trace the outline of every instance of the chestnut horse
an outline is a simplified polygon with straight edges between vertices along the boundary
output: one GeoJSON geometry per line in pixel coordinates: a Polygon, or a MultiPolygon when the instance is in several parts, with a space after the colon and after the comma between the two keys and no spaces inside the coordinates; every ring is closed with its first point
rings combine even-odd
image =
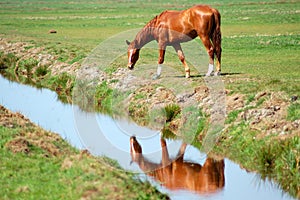
{"type": "Polygon", "coordinates": [[[162,161],[160,164],[151,162],[144,157],[142,153],[142,148],[134,136],[130,138],[130,150],[132,161],[137,163],[139,165],[140,169],[160,183],[167,188],[171,190],[180,190],[182,189],[191,191],[197,193],[212,193],[216,192],[220,190],[224,187],[225,183],[224,172],[224,160],[215,160],[212,158],[207,158],[203,166],[197,163],[187,162],[183,160],[186,144],[183,144],[180,149],[177,159],[170,160],[165,140],[161,138],[162,154],[162,161]]]}
{"type": "Polygon", "coordinates": [[[210,76],[214,69],[214,54],[217,58],[217,63],[215,75],[219,75],[221,71],[221,45],[220,14],[217,10],[207,5],[196,5],[186,10],[180,11],[165,11],[155,17],[143,27],[143,28],[136,36],[132,42],[126,41],[128,45],[128,68],[133,69],[139,57],[139,51],[143,46],[151,41],[155,40],[158,42],[159,50],[159,55],[157,73],[156,77],[159,77],[161,73],[161,65],[163,65],[166,46],[172,46],[177,53],[180,60],[184,66],[186,74],[186,78],[190,78],[190,71],[189,67],[185,61],[185,58],[180,43],[189,41],[199,36],[203,43],[209,56],[209,67],[206,76],[210,76]]]}

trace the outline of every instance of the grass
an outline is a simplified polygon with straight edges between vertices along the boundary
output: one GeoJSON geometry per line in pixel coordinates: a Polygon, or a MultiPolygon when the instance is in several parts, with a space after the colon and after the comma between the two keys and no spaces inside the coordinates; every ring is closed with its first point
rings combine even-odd
{"type": "Polygon", "coordinates": [[[257,137],[257,133],[253,131],[249,132],[247,129],[247,125],[242,123],[231,127],[231,128],[220,136],[219,145],[215,145],[214,152],[222,152],[222,154],[226,151],[226,156],[230,159],[234,160],[247,169],[255,171],[259,173],[262,179],[272,179],[277,182],[279,187],[288,192],[293,196],[297,197],[300,187],[299,181],[300,155],[300,143],[299,137],[295,136],[287,140],[276,140],[271,136],[261,138],[257,137]]]}
{"type": "MultiPolygon", "coordinates": [[[[292,1],[276,1],[266,0],[262,2],[255,0],[249,2],[240,0],[226,1],[201,1],[219,9],[222,15],[223,51],[223,73],[237,73],[260,79],[258,83],[254,80],[240,82],[236,79],[232,84],[225,79],[227,87],[237,92],[253,90],[253,91],[270,89],[280,91],[284,90],[292,95],[299,95],[299,81],[300,73],[296,67],[299,62],[299,29],[297,25],[300,21],[296,13],[299,8],[299,3],[292,1]],[[279,79],[280,83],[270,86],[266,83],[274,79],[279,79]]],[[[200,2],[192,0],[180,4],[175,0],[163,3],[159,1],[143,2],[138,3],[121,1],[116,4],[111,1],[91,1],[87,4],[83,1],[64,4],[58,1],[41,1],[31,0],[26,3],[22,2],[5,2],[1,4],[1,34],[15,41],[29,41],[38,46],[44,46],[46,51],[59,56],[58,60],[65,61],[71,63],[82,60],[92,49],[104,40],[112,35],[135,28],[140,28],[155,15],[166,9],[181,9],[189,7],[200,2]],[[56,29],[58,34],[48,34],[49,29],[56,29]]],[[[151,58],[150,62],[156,62],[156,53],[142,57],[146,63],[146,58],[151,58]]],[[[176,59],[175,65],[180,64],[176,59]]],[[[166,58],[166,62],[171,60],[166,58]]]]}
{"type": "Polygon", "coordinates": [[[238,116],[238,114],[242,111],[240,110],[233,110],[235,111],[230,112],[227,117],[226,120],[225,124],[226,122],[226,124],[230,124],[235,121],[238,116]]]}
{"type": "MultiPolygon", "coordinates": [[[[222,32],[223,36],[222,45],[223,50],[222,59],[222,72],[227,75],[222,76],[226,89],[230,90],[230,94],[243,94],[247,97],[246,106],[254,101],[256,94],[263,91],[270,92],[283,92],[289,96],[300,96],[300,72],[299,68],[300,58],[299,40],[300,42],[299,16],[300,2],[293,1],[254,0],[250,1],[240,0],[208,1],[204,0],[200,3],[210,4],[221,12],[222,18],[222,32]]],[[[158,0],[137,2],[133,1],[105,1],[93,0],[88,2],[82,1],[76,1],[66,4],[56,0],[52,1],[48,0],[44,1],[30,0],[25,2],[14,0],[2,2],[0,6],[0,35],[14,42],[25,41],[31,44],[28,48],[35,46],[43,46],[45,52],[53,54],[61,61],[69,63],[80,62],[98,45],[106,39],[121,32],[136,28],[140,28],[161,11],[168,9],[182,10],[200,2],[194,0],[186,1],[171,0],[164,3],[158,0]],[[58,34],[47,34],[50,29],[56,29],[58,34]]],[[[263,175],[276,179],[285,190],[295,197],[299,191],[299,143],[299,138],[288,138],[282,141],[269,137],[261,139],[255,139],[257,133],[249,128],[248,124],[240,123],[229,127],[228,131],[222,135],[217,151],[240,163],[248,169],[257,170],[263,175]]],[[[53,77],[46,68],[38,68],[29,80],[26,76],[18,78],[20,82],[33,84],[39,87],[47,87],[59,92],[66,102],[70,101],[66,96],[71,94],[74,85],[73,78],[65,74],[53,77]]],[[[123,96],[117,91],[113,91],[103,83],[96,88],[96,96],[88,95],[89,99],[83,100],[92,104],[96,101],[100,107],[101,112],[113,113],[111,104],[112,100],[120,102],[128,95],[123,96]]],[[[6,75],[16,80],[13,70],[18,59],[11,54],[5,55],[1,54],[0,68],[7,68],[6,75]]],[[[149,51],[141,51],[141,57],[136,67],[144,64],[155,63],[157,59],[157,52],[150,49],[149,51]]],[[[287,120],[293,121],[299,119],[299,100],[290,105],[287,115],[287,120]]],[[[118,67],[126,65],[126,55],[114,61],[106,72],[111,75],[118,67]]],[[[184,111],[171,106],[166,108],[167,119],[171,120],[179,117],[184,111]]],[[[165,61],[169,66],[182,69],[180,63],[174,54],[167,53],[165,61]]],[[[200,119],[198,125],[194,125],[190,121],[191,127],[200,131],[205,130],[206,124],[205,117],[201,114],[189,119],[200,119]]],[[[136,105],[130,105],[130,114],[141,114],[141,118],[150,112],[142,106],[136,105]]],[[[235,122],[241,110],[230,112],[225,122],[229,125],[235,122]]],[[[254,107],[262,106],[265,98],[261,98],[254,107]]],[[[136,94],[136,100],[142,99],[146,95],[136,94]]],[[[25,68],[28,74],[30,74],[30,67],[25,68]]],[[[198,38],[199,48],[203,46],[198,38]]],[[[88,88],[82,88],[89,93],[88,88]]],[[[194,84],[198,84],[196,77],[194,84]]],[[[134,38],[123,38],[130,40],[134,38]]],[[[165,130],[170,135],[169,130],[165,130]]]]}
{"type": "Polygon", "coordinates": [[[171,105],[167,105],[165,108],[166,117],[166,121],[167,123],[172,121],[181,111],[181,110],[180,106],[179,106],[175,104],[169,104],[171,105]]]}
{"type": "Polygon", "coordinates": [[[161,194],[147,182],[146,183],[135,180],[134,175],[122,170],[116,170],[118,167],[115,162],[105,157],[98,158],[91,156],[87,151],[79,151],[73,148],[57,135],[43,130],[16,114],[11,114],[10,118],[5,117],[5,112],[2,106],[0,115],[3,122],[0,126],[0,154],[1,158],[0,167],[0,183],[2,187],[0,189],[1,199],[35,199],[39,197],[45,199],[78,199],[82,198],[95,199],[164,199],[168,198],[161,194]],[[26,126],[22,125],[25,121],[26,126]]]}
{"type": "Polygon", "coordinates": [[[288,112],[287,119],[291,121],[294,121],[300,119],[300,105],[299,103],[295,103],[289,106],[291,107],[288,108],[288,112]]]}

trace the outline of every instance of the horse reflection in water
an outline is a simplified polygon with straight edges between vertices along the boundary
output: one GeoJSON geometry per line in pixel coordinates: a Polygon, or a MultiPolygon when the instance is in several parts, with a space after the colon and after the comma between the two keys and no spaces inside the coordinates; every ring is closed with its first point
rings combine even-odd
{"type": "Polygon", "coordinates": [[[212,193],[216,192],[220,190],[224,187],[225,182],[224,173],[224,160],[215,160],[212,158],[207,158],[203,166],[197,163],[187,162],[183,160],[184,154],[186,148],[186,144],[182,144],[179,151],[176,159],[170,160],[165,140],[161,137],[162,157],[162,162],[158,164],[150,161],[145,158],[142,153],[142,148],[134,136],[130,138],[130,150],[132,161],[137,163],[139,165],[140,169],[144,171],[147,175],[152,177],[161,184],[167,188],[171,190],[181,190],[181,189],[203,194],[208,193],[212,193]]]}

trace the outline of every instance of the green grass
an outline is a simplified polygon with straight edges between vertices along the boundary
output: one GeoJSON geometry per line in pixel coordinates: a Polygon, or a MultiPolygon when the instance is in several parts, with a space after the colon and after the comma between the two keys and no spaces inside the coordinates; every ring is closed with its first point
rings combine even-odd
{"type": "Polygon", "coordinates": [[[288,192],[293,196],[297,197],[300,187],[299,179],[300,175],[299,173],[300,161],[300,143],[299,137],[295,136],[287,140],[274,140],[273,136],[258,138],[256,131],[249,132],[246,124],[241,123],[232,127],[220,136],[219,145],[215,145],[214,151],[220,153],[225,151],[228,158],[234,160],[239,163],[244,167],[250,170],[257,171],[260,175],[262,179],[266,179],[270,178],[276,181],[279,187],[288,192]]]}
{"type": "Polygon", "coordinates": [[[242,111],[240,110],[235,110],[231,112],[230,112],[227,117],[225,122],[226,124],[230,124],[235,121],[238,116],[238,114],[242,111]]]}
{"type": "Polygon", "coordinates": [[[288,113],[287,118],[288,120],[292,121],[300,119],[300,103],[295,103],[291,105],[290,105],[288,109],[288,113]]]}
{"type": "MultiPolygon", "coordinates": [[[[294,1],[276,1],[266,0],[262,2],[257,0],[249,1],[236,0],[232,1],[202,1],[201,3],[210,4],[220,10],[222,17],[223,49],[223,73],[238,73],[242,76],[248,76],[261,79],[258,83],[254,80],[241,83],[237,80],[232,83],[226,81],[226,85],[237,92],[248,92],[252,87],[255,91],[270,89],[280,91],[284,90],[290,94],[299,94],[300,89],[299,82],[300,72],[297,67],[299,62],[299,49],[300,31],[299,27],[300,17],[296,14],[300,7],[299,3],[294,1]],[[280,83],[270,86],[265,84],[274,79],[279,79],[280,83]]],[[[0,22],[2,35],[15,41],[29,41],[38,46],[44,46],[46,51],[58,56],[58,60],[71,63],[82,60],[90,51],[104,40],[123,31],[141,27],[156,15],[166,9],[174,9],[178,10],[186,8],[200,2],[195,0],[183,2],[175,0],[163,2],[157,0],[149,2],[121,1],[116,4],[112,1],[78,1],[67,4],[56,1],[43,1],[31,0],[26,2],[18,1],[7,1],[2,3],[0,8],[1,18],[0,22]],[[47,34],[50,29],[58,30],[58,34],[47,34]]],[[[148,55],[146,51],[140,55],[147,63],[145,58],[149,58],[152,63],[156,62],[156,53],[148,55]]],[[[166,62],[176,59],[175,65],[179,65],[177,58],[167,58],[166,62]]]]}
{"type": "MultiPolygon", "coordinates": [[[[116,4],[112,1],[90,1],[86,3],[82,1],[65,4],[58,1],[46,1],[42,2],[34,0],[25,2],[15,1],[1,3],[1,33],[16,41],[31,41],[39,46],[45,46],[47,50],[59,55],[59,60],[77,60],[83,57],[103,40],[119,32],[136,28],[140,28],[154,16],[166,9],[185,9],[200,1],[189,1],[183,3],[175,0],[166,2],[156,1],[138,3],[121,1],[116,4]],[[58,34],[48,34],[49,29],[56,29],[58,34]]],[[[278,75],[277,70],[283,64],[289,68],[287,72],[283,67],[286,76],[298,77],[297,75],[289,72],[298,72],[292,66],[298,59],[297,55],[299,42],[299,18],[296,12],[299,7],[299,3],[289,1],[277,2],[266,0],[262,3],[258,1],[229,1],[202,1],[201,3],[210,4],[219,9],[222,15],[223,47],[223,55],[224,72],[254,73],[262,75],[266,72],[271,75],[278,75]],[[258,55],[261,61],[257,62],[258,55]],[[278,63],[278,59],[284,61],[278,63]]]]}
{"type": "Polygon", "coordinates": [[[26,127],[22,127],[15,122],[14,128],[8,128],[4,126],[0,125],[0,154],[1,158],[0,167],[0,183],[2,187],[0,187],[1,199],[34,199],[38,198],[49,199],[78,199],[82,198],[99,199],[166,199],[166,196],[161,194],[147,182],[146,183],[135,180],[134,175],[122,170],[117,170],[116,163],[107,158],[99,158],[93,157],[86,153],[74,149],[62,139],[57,137],[30,124],[26,127]],[[56,154],[52,154],[50,148],[59,150],[56,154]],[[33,138],[27,135],[34,134],[33,138]],[[43,143],[38,141],[43,139],[43,143]]]}
{"type": "Polygon", "coordinates": [[[174,119],[175,119],[177,115],[181,112],[181,110],[180,106],[179,106],[175,104],[169,104],[171,105],[167,105],[165,108],[166,118],[166,122],[170,122],[174,119]]]}

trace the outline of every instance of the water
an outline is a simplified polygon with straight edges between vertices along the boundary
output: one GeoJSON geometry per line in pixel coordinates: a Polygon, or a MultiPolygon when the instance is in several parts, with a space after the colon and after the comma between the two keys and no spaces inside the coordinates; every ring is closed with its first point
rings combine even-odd
{"type": "MultiPolygon", "coordinates": [[[[96,113],[87,113],[80,110],[76,105],[64,104],[58,100],[56,93],[46,89],[37,89],[29,86],[7,81],[1,75],[0,80],[0,104],[15,112],[20,112],[32,121],[45,129],[58,133],[72,145],[80,149],[88,149],[93,155],[104,155],[109,157],[118,161],[123,168],[136,172],[142,172],[137,163],[131,163],[130,148],[129,140],[132,135],[136,135],[138,141],[143,149],[143,153],[147,159],[157,163],[161,162],[161,151],[159,130],[151,130],[123,120],[115,120],[108,116],[96,113]]],[[[254,173],[249,173],[242,169],[236,164],[225,158],[225,169],[224,167],[225,185],[221,189],[209,194],[196,194],[192,192],[184,190],[170,190],[158,184],[153,178],[141,174],[141,178],[149,180],[152,184],[157,186],[162,192],[167,192],[172,199],[217,199],[224,200],[241,199],[246,200],[259,199],[286,200],[293,199],[287,194],[280,190],[275,184],[268,180],[264,181],[260,179],[258,174],[254,173]]],[[[200,164],[203,166],[207,158],[206,155],[200,152],[195,148],[188,145],[183,159],[196,164],[200,164]]],[[[175,141],[167,140],[168,148],[171,157],[175,157],[181,145],[181,141],[175,141]]]]}

